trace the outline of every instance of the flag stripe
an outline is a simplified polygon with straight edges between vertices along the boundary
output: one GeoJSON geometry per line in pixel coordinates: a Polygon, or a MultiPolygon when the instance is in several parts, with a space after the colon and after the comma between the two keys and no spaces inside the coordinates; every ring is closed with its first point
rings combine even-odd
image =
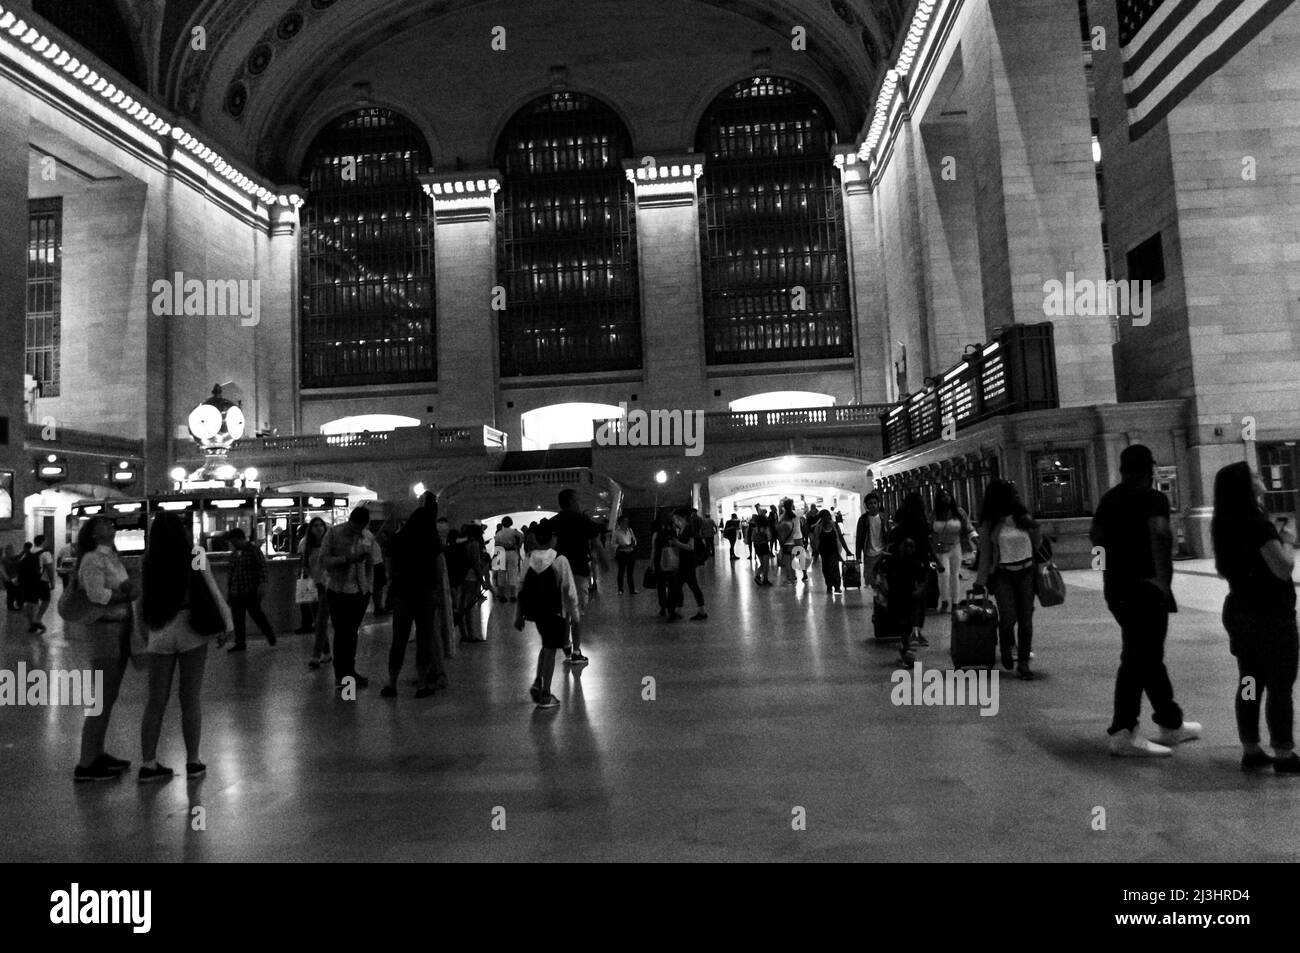
{"type": "Polygon", "coordinates": [[[1170,76],[1166,82],[1140,103],[1130,97],[1130,140],[1136,140],[1161,121],[1173,107],[1249,43],[1295,0],[1266,0],[1236,32],[1226,37],[1213,53],[1197,62],[1183,64],[1187,68],[1177,76],[1170,76]]]}
{"type": "Polygon", "coordinates": [[[1266,4],[1268,0],[1224,0],[1195,22],[1184,22],[1179,30],[1163,39],[1159,48],[1160,56],[1146,68],[1131,74],[1125,69],[1126,90],[1130,96],[1142,99],[1168,75],[1181,69],[1193,67],[1202,60],[1214,58],[1216,52],[1235,30],[1242,28],[1251,16],[1266,4]]]}
{"type": "Polygon", "coordinates": [[[1185,18],[1199,8],[1204,12],[1204,6],[1195,0],[1165,0],[1125,47],[1124,70],[1125,77],[1141,69],[1148,59],[1161,48],[1163,37],[1178,30],[1185,18]]]}

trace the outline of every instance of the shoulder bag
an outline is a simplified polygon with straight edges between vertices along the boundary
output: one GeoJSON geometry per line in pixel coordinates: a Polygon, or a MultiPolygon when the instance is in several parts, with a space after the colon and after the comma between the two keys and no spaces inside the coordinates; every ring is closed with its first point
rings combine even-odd
{"type": "Polygon", "coordinates": [[[101,616],[103,607],[94,604],[86,594],[79,581],[78,574],[74,571],[69,576],[57,604],[57,613],[66,622],[85,625],[91,624],[101,616]]]}
{"type": "Polygon", "coordinates": [[[1066,596],[1066,588],[1062,577],[1053,560],[1050,542],[1045,536],[1041,545],[1035,556],[1035,593],[1041,606],[1045,608],[1064,604],[1066,596]]]}

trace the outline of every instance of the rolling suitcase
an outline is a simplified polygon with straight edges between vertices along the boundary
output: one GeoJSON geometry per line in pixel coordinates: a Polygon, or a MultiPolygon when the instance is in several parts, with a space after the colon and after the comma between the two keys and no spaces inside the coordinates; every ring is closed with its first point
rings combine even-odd
{"type": "Polygon", "coordinates": [[[998,616],[995,604],[986,591],[979,598],[972,589],[967,595],[953,610],[950,643],[950,655],[954,668],[992,668],[996,665],[998,641],[998,616]]]}
{"type": "Polygon", "coordinates": [[[862,584],[862,580],[861,567],[857,560],[851,559],[845,559],[842,565],[842,581],[844,589],[853,588],[861,588],[862,584]]]}

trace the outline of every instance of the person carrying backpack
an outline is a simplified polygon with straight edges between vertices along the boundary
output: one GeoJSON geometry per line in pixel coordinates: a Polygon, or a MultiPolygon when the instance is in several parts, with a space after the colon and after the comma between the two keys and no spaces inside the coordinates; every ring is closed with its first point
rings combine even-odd
{"type": "Polygon", "coordinates": [[[533,622],[543,642],[539,652],[536,678],[530,688],[530,695],[539,708],[547,709],[557,707],[560,703],[551,690],[556,651],[565,648],[568,642],[569,619],[575,617],[578,611],[579,590],[567,558],[557,553],[555,528],[550,520],[542,520],[534,531],[537,547],[528,556],[527,567],[520,590],[514,624],[516,630],[523,631],[525,622],[533,622]]]}

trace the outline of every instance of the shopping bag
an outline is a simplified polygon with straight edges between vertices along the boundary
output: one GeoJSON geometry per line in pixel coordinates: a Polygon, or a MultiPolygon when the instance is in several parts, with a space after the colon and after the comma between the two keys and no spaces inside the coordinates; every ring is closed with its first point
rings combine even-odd
{"type": "Polygon", "coordinates": [[[299,605],[315,604],[318,600],[317,586],[311,578],[305,577],[301,577],[296,580],[295,587],[295,603],[299,605]]]}

